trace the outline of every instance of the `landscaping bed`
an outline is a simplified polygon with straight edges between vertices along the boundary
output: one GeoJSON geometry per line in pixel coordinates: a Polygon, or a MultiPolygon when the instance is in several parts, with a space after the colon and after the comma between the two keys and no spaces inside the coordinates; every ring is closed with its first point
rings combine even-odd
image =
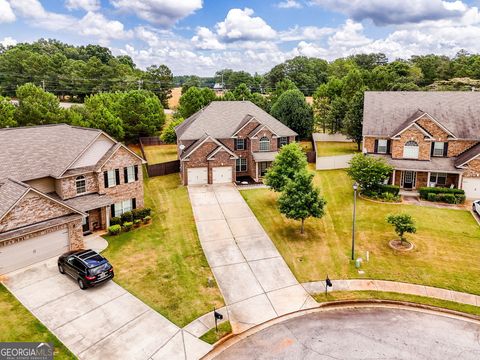
{"type": "Polygon", "coordinates": [[[286,219],[279,212],[276,200],[277,194],[267,189],[246,190],[241,192],[243,196],[299,281],[304,282],[322,280],[328,275],[333,279],[362,278],[371,278],[415,283],[477,294],[480,294],[480,230],[475,220],[468,211],[398,204],[376,203],[357,198],[356,247],[356,256],[364,259],[362,267],[366,274],[360,275],[350,260],[351,248],[353,197],[352,182],[344,170],[317,171],[314,179],[327,201],[325,217],[318,219],[308,219],[305,223],[305,236],[299,236],[299,222],[286,219]],[[409,252],[399,253],[390,248],[388,242],[397,237],[391,225],[387,223],[385,218],[389,213],[409,213],[417,224],[417,234],[407,234],[407,240],[412,240],[416,247],[409,252]],[[366,261],[366,250],[370,255],[370,261],[366,261]]]}
{"type": "Polygon", "coordinates": [[[208,286],[209,280],[213,278],[199,241],[186,187],[181,186],[178,174],[170,175],[146,179],[144,183],[145,189],[145,205],[153,210],[151,224],[114,236],[106,236],[109,245],[104,254],[115,267],[115,281],[160,313],[179,326],[183,327],[198,317],[210,311],[213,306],[220,308],[225,304],[214,280],[212,288],[208,286]]]}
{"type": "Polygon", "coordinates": [[[350,142],[316,142],[317,153],[317,157],[322,157],[333,156],[353,154],[358,152],[358,148],[356,143],[350,142]]]}

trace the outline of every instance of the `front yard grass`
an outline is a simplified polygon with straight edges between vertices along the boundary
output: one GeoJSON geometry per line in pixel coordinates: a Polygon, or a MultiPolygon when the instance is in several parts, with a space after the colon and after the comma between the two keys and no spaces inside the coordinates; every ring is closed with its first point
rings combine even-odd
{"type": "Polygon", "coordinates": [[[50,331],[27,310],[1,283],[0,285],[0,342],[52,342],[54,345],[54,355],[55,359],[77,359],[50,331]]]}
{"type": "Polygon", "coordinates": [[[174,144],[170,144],[166,145],[152,145],[144,146],[144,149],[147,162],[151,165],[159,163],[173,161],[178,159],[177,150],[177,146],[174,144]]]}
{"type": "Polygon", "coordinates": [[[106,237],[109,245],[104,254],[111,262],[115,268],[115,281],[160,313],[176,324],[182,327],[198,317],[212,310],[214,306],[218,308],[224,305],[218,286],[208,287],[208,279],[213,277],[199,241],[186,186],[181,186],[178,174],[163,176],[146,179],[144,183],[146,206],[152,208],[152,224],[114,237],[106,237]]]}
{"type": "Polygon", "coordinates": [[[276,202],[277,194],[267,189],[244,190],[242,194],[299,281],[304,282],[322,280],[328,275],[333,279],[360,278],[372,278],[421,284],[476,294],[480,294],[480,228],[472,216],[468,211],[410,205],[380,204],[357,198],[357,208],[356,257],[362,257],[364,261],[362,267],[366,275],[360,275],[351,261],[351,238],[353,199],[352,181],[342,169],[330,171],[317,171],[314,180],[327,200],[326,213],[322,219],[307,219],[305,223],[305,236],[299,234],[300,222],[287,219],[279,213],[276,202]],[[415,249],[407,253],[397,253],[388,246],[388,242],[397,237],[392,228],[384,219],[388,213],[408,212],[417,223],[417,234],[407,235],[407,239],[415,244],[415,249]],[[365,262],[366,251],[370,252],[370,262],[365,262]]]}
{"type": "Polygon", "coordinates": [[[358,147],[356,143],[350,142],[316,142],[317,153],[317,157],[335,156],[352,154],[358,152],[358,147]]]}

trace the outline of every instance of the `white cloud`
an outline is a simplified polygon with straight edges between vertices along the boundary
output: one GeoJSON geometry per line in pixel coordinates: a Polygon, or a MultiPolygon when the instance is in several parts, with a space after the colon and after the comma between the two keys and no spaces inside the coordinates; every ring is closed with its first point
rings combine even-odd
{"type": "Polygon", "coordinates": [[[298,43],[298,45],[292,51],[292,57],[295,56],[300,56],[315,57],[324,58],[329,55],[329,51],[328,50],[316,44],[303,41],[302,41],[298,43]]]}
{"type": "Polygon", "coordinates": [[[370,19],[377,25],[415,23],[427,20],[435,20],[461,17],[467,7],[460,1],[424,0],[325,0],[312,0],[311,3],[346,14],[354,20],[359,21],[370,19]]]}
{"type": "Polygon", "coordinates": [[[17,41],[11,37],[4,37],[4,39],[0,41],[0,44],[4,46],[4,47],[13,46],[17,44],[17,41]]]}
{"type": "Polygon", "coordinates": [[[106,18],[100,13],[88,12],[78,23],[78,28],[81,35],[98,37],[103,44],[107,43],[109,39],[124,39],[132,37],[133,33],[132,31],[125,31],[124,26],[121,22],[114,20],[110,20],[106,18]]]}
{"type": "Polygon", "coordinates": [[[300,27],[296,26],[285,31],[279,32],[278,37],[283,42],[289,41],[310,40],[320,40],[328,35],[330,35],[335,32],[335,28],[327,27],[305,26],[300,27]]]}
{"type": "Polygon", "coordinates": [[[277,4],[277,7],[286,9],[291,8],[301,8],[303,7],[301,3],[295,0],[284,0],[286,1],[282,1],[277,4]]]}
{"type": "Polygon", "coordinates": [[[240,9],[236,8],[234,9],[230,9],[224,21],[217,23],[215,27],[218,35],[225,41],[230,42],[237,41],[260,40],[273,39],[276,35],[276,31],[269,26],[261,17],[253,17],[254,12],[251,8],[240,9]]]}
{"type": "Polygon", "coordinates": [[[209,29],[205,27],[198,27],[196,30],[196,35],[192,37],[192,41],[198,49],[210,50],[214,50],[225,49],[225,45],[220,42],[215,34],[209,29]]]}
{"type": "Polygon", "coordinates": [[[82,9],[86,11],[95,11],[99,10],[101,6],[100,1],[101,0],[66,0],[65,5],[69,10],[73,10],[82,9]]]}
{"type": "Polygon", "coordinates": [[[34,25],[49,30],[57,30],[74,27],[76,20],[74,17],[67,15],[46,11],[38,0],[16,0],[11,2],[11,6],[19,16],[26,18],[34,25]]]}
{"type": "Polygon", "coordinates": [[[373,40],[368,39],[363,33],[363,26],[361,23],[357,23],[350,19],[348,19],[344,25],[339,29],[329,38],[328,42],[330,47],[333,48],[340,47],[345,48],[362,46],[368,44],[373,40]]]}
{"type": "Polygon", "coordinates": [[[110,0],[111,4],[118,9],[127,12],[133,12],[140,18],[155,24],[167,27],[174,25],[177,21],[190,15],[197,10],[201,9],[203,5],[202,0],[110,0]]]}
{"type": "Polygon", "coordinates": [[[5,0],[0,0],[0,23],[7,23],[15,21],[16,18],[9,3],[5,0]]]}

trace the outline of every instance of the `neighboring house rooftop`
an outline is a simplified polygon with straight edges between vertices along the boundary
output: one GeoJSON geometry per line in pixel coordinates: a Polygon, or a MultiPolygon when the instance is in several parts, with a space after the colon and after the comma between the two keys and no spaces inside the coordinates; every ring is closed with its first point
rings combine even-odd
{"type": "Polygon", "coordinates": [[[430,92],[365,92],[363,127],[363,136],[392,136],[400,129],[425,112],[439,122],[455,136],[460,139],[467,139],[476,140],[480,138],[480,123],[479,119],[480,109],[480,92],[430,92]]]}
{"type": "Polygon", "coordinates": [[[213,101],[210,104],[187,119],[181,124],[176,127],[177,138],[180,140],[195,140],[200,138],[206,134],[218,139],[230,138],[238,130],[242,123],[244,124],[249,118],[253,117],[259,122],[267,126],[279,136],[296,136],[297,134],[292,130],[250,101],[213,101]]]}

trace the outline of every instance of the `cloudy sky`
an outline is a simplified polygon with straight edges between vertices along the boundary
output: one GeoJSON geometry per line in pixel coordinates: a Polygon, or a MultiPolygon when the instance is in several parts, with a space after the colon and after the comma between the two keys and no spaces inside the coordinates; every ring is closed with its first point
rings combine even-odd
{"type": "Polygon", "coordinates": [[[77,45],[95,43],[110,47],[114,54],[129,54],[142,69],[151,64],[167,64],[176,75],[186,74],[211,75],[218,69],[225,68],[263,73],[274,65],[297,55],[320,57],[328,60],[361,52],[385,52],[390,59],[400,57],[407,58],[413,54],[433,53],[451,55],[462,49],[472,52],[480,52],[480,0],[255,0],[25,0],[0,0],[0,43],[7,44],[36,40],[41,37],[54,38],[77,45]]]}

